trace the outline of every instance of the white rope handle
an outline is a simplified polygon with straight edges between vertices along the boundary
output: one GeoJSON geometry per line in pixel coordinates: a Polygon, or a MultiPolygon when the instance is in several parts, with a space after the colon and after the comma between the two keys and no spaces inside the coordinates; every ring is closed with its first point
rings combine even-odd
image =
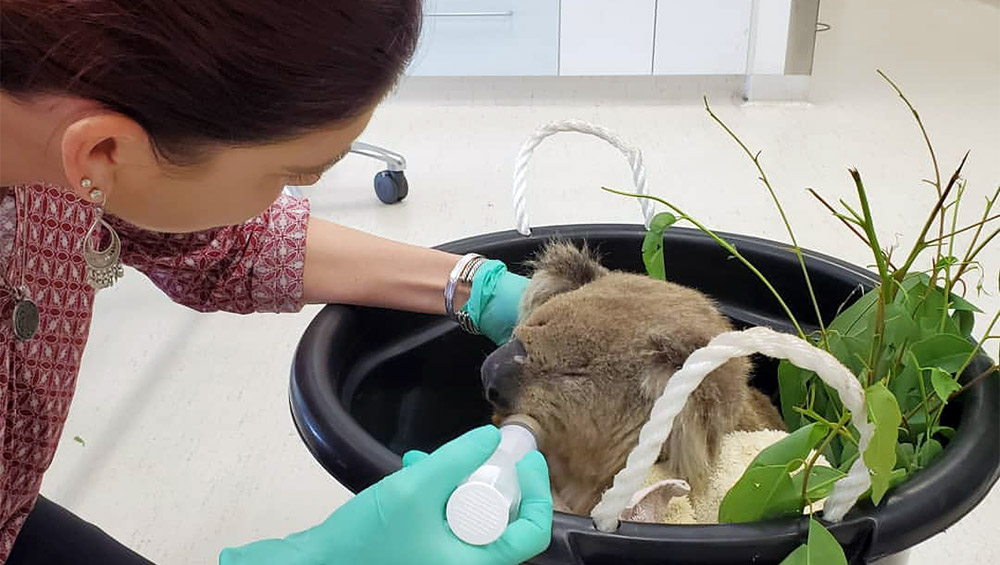
{"type": "MultiPolygon", "coordinates": [[[[527,172],[529,162],[535,150],[544,139],[560,132],[574,132],[587,134],[603,139],[623,153],[627,159],[632,170],[635,190],[637,194],[647,194],[646,185],[646,174],[641,152],[636,148],[628,144],[610,130],[584,121],[571,119],[554,122],[540,128],[523,144],[516,158],[513,182],[513,198],[517,230],[523,235],[527,236],[531,233],[526,206],[527,172]]],[[[642,198],[639,203],[645,220],[645,227],[649,229],[654,213],[654,207],[652,201],[642,198]]]]}
{"type": "MultiPolygon", "coordinates": [[[[629,455],[625,467],[616,474],[612,487],[604,495],[591,514],[599,531],[612,532],[618,528],[621,512],[627,507],[634,493],[640,489],[659,455],[663,444],[670,434],[674,420],[684,406],[688,397],[708,374],[732,358],[758,353],[788,360],[799,367],[814,371],[827,384],[836,390],[843,404],[850,412],[852,422],[860,433],[859,452],[865,453],[875,429],[868,421],[863,388],[851,372],[830,354],[797,337],[762,327],[756,327],[740,332],[729,332],[721,334],[689,356],[682,367],[669,380],[662,394],[654,404],[647,422],[640,431],[638,444],[629,455]]],[[[847,475],[836,483],[824,506],[824,519],[838,523],[870,485],[870,475],[862,457],[858,457],[847,475]]]]}

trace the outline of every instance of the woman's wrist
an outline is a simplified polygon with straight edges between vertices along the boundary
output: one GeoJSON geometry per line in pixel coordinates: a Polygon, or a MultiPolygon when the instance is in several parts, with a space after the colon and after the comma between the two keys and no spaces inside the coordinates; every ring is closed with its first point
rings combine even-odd
{"type": "Polygon", "coordinates": [[[449,275],[444,292],[444,298],[446,314],[456,320],[464,331],[475,334],[480,333],[478,329],[478,320],[464,307],[468,305],[455,305],[455,292],[459,285],[466,286],[470,289],[470,293],[475,290],[474,280],[479,272],[488,262],[486,258],[476,253],[470,253],[459,258],[449,275]]]}

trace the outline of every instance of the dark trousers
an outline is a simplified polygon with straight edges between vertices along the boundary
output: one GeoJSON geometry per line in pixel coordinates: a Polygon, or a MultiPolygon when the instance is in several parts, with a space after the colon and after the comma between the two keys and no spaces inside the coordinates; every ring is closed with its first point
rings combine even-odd
{"type": "Polygon", "coordinates": [[[40,496],[17,537],[6,565],[153,565],[152,563],[115,540],[96,526],[87,522],[60,506],[40,496]]]}

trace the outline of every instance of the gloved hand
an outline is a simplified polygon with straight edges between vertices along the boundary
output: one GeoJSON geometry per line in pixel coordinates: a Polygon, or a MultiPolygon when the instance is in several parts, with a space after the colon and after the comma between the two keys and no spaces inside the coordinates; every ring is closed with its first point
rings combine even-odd
{"type": "Polygon", "coordinates": [[[404,457],[405,467],[355,496],[318,526],[282,539],[263,540],[238,548],[224,550],[220,556],[221,565],[516,565],[544,551],[550,542],[552,519],[552,503],[546,462],[539,452],[532,452],[518,463],[517,468],[522,494],[519,518],[509,526],[501,538],[488,546],[469,546],[453,535],[445,520],[445,506],[453,490],[495,451],[500,439],[499,431],[494,426],[486,426],[467,433],[443,446],[430,455],[412,451],[404,457]]]}
{"type": "Polygon", "coordinates": [[[518,312],[521,298],[529,282],[527,278],[509,272],[503,262],[495,260],[486,262],[476,273],[473,280],[469,299],[462,310],[468,313],[474,325],[497,345],[501,345],[509,340],[518,320],[518,312]]]}

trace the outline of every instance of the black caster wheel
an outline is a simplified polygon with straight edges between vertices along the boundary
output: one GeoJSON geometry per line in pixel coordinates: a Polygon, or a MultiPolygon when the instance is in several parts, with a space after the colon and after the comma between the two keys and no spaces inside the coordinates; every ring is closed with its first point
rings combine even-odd
{"type": "Polygon", "coordinates": [[[408,183],[403,171],[392,171],[386,170],[375,175],[374,180],[374,187],[376,194],[380,201],[386,204],[395,204],[405,199],[408,194],[408,183]]]}

